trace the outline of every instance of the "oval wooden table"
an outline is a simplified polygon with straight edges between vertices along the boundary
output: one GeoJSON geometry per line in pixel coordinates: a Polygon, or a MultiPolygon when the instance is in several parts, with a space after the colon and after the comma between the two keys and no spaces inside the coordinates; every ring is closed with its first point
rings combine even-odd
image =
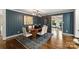
{"type": "Polygon", "coordinates": [[[42,29],[40,28],[38,29],[31,29],[32,37],[32,38],[36,38],[37,37],[37,33],[40,32],[38,31],[42,29]]]}

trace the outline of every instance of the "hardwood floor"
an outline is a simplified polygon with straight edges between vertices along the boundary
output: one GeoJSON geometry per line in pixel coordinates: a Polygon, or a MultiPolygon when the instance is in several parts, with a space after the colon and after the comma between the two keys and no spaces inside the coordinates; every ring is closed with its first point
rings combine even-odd
{"type": "MultiPolygon", "coordinates": [[[[56,34],[54,35],[49,39],[47,43],[43,44],[41,47],[41,49],[74,49],[79,48],[79,46],[76,45],[73,41],[74,37],[73,36],[61,35],[57,35],[56,37],[56,34]]],[[[6,42],[6,44],[7,48],[14,49],[24,49],[24,47],[18,42],[16,40],[17,36],[16,38],[8,39],[6,42]]],[[[21,37],[23,36],[19,36],[19,38],[21,37]]]]}
{"type": "MultiPolygon", "coordinates": [[[[62,31],[61,30],[57,31],[57,32],[53,30],[52,34],[53,32],[53,36],[49,39],[47,43],[46,43],[41,46],[41,49],[74,49],[79,48],[79,46],[74,43],[73,41],[74,37],[72,36],[62,35],[62,31]]],[[[17,37],[9,39],[8,39],[5,41],[0,38],[0,48],[13,49],[25,49],[25,47],[17,41],[16,40],[17,37]]],[[[19,38],[23,36],[18,36],[19,38]]]]}
{"type": "Polygon", "coordinates": [[[1,34],[0,37],[0,49],[5,49],[6,47],[6,41],[2,39],[1,34]]]}
{"type": "Polygon", "coordinates": [[[6,48],[9,49],[24,49],[24,48],[20,43],[15,40],[17,39],[9,39],[7,40],[6,41],[6,48]]]}
{"type": "MultiPolygon", "coordinates": [[[[52,36],[51,40],[50,38],[49,41],[41,46],[41,49],[68,49],[66,48],[73,49],[78,48],[78,47],[73,41],[74,37],[68,36],[63,35],[63,39],[57,39],[52,36]]],[[[10,39],[6,41],[6,47],[9,49],[24,49],[24,48],[20,43],[16,41],[16,38],[12,38],[14,39],[10,39]]]]}

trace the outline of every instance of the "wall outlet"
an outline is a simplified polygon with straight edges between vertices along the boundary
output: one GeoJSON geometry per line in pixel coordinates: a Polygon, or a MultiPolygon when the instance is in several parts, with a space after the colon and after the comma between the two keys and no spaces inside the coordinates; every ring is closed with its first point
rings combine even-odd
{"type": "Polygon", "coordinates": [[[20,33],[20,31],[17,31],[17,33],[20,33]]]}
{"type": "Polygon", "coordinates": [[[68,30],[65,31],[68,32],[68,30]]]}

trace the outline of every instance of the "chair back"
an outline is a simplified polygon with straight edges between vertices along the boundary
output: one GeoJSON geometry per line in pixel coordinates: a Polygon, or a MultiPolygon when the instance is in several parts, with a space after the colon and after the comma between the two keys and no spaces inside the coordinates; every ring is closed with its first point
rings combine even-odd
{"type": "Polygon", "coordinates": [[[42,28],[41,35],[45,34],[45,29],[46,29],[44,25],[42,28]]]}
{"type": "Polygon", "coordinates": [[[44,32],[47,33],[48,27],[49,26],[45,26],[45,28],[44,32]]]}
{"type": "Polygon", "coordinates": [[[25,27],[22,27],[23,34],[25,37],[27,32],[25,27]]]}

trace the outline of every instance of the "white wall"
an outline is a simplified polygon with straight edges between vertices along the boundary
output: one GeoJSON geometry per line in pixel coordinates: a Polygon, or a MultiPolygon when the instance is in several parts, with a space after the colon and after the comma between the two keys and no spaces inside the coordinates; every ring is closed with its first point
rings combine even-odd
{"type": "Polygon", "coordinates": [[[76,9],[75,12],[75,37],[79,38],[79,9],[76,9]]]}
{"type": "Polygon", "coordinates": [[[6,38],[6,10],[4,9],[0,9],[0,26],[1,34],[3,38],[4,41],[6,38]]]}
{"type": "MultiPolygon", "coordinates": [[[[2,21],[3,17],[4,16],[0,15],[0,28],[1,26],[3,23],[2,24],[3,19],[2,21]]],[[[1,30],[2,29],[0,29],[0,30],[1,30]]]]}

